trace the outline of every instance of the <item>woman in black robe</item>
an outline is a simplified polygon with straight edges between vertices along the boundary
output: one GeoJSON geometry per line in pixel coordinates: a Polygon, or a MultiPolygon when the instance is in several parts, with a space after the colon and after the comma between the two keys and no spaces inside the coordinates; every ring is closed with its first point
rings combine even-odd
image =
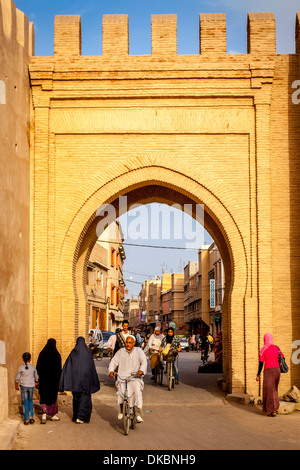
{"type": "Polygon", "coordinates": [[[92,402],[91,395],[100,389],[100,384],[90,349],[87,346],[83,337],[78,337],[75,348],[71,352],[64,365],[59,385],[59,391],[71,391],[73,396],[73,421],[80,424],[89,422],[92,410],[92,402]]]}
{"type": "Polygon", "coordinates": [[[46,423],[46,419],[47,415],[50,416],[52,421],[57,421],[60,419],[56,416],[58,412],[57,398],[59,387],[59,383],[62,369],[61,364],[61,356],[56,347],[56,339],[50,338],[38,357],[36,368],[39,376],[39,395],[40,403],[43,413],[41,422],[42,424],[46,423]]]}

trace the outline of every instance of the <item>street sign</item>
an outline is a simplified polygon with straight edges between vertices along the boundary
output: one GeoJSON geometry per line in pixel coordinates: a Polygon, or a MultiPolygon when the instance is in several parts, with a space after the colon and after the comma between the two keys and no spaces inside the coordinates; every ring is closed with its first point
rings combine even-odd
{"type": "Polygon", "coordinates": [[[215,279],[210,279],[210,308],[215,308],[215,279]]]}

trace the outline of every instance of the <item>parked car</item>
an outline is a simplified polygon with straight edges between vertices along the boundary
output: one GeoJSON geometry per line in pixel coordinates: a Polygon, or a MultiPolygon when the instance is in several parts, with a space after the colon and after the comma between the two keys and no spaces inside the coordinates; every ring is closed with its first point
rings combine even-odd
{"type": "Polygon", "coordinates": [[[189,343],[186,337],[184,336],[180,336],[178,335],[179,339],[180,337],[180,342],[181,350],[189,351],[189,343]]]}
{"type": "Polygon", "coordinates": [[[115,333],[111,331],[102,331],[103,343],[103,353],[106,357],[108,354],[107,345],[108,339],[109,341],[110,336],[114,335],[115,333]]]}

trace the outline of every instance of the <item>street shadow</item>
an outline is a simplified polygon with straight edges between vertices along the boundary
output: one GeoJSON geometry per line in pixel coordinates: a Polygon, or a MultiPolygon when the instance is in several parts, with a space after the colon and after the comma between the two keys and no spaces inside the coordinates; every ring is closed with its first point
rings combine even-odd
{"type": "Polygon", "coordinates": [[[118,420],[117,416],[118,412],[118,406],[114,407],[106,404],[102,401],[101,403],[93,405],[94,410],[102,420],[106,421],[115,432],[122,435],[124,434],[123,426],[123,422],[122,420],[118,420]]]}

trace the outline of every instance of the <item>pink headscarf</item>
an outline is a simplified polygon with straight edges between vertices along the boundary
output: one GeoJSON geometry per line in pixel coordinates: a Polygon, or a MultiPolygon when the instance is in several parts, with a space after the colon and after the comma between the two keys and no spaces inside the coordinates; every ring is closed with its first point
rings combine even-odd
{"type": "Polygon", "coordinates": [[[269,346],[273,344],[273,335],[270,333],[266,333],[264,336],[264,345],[261,349],[260,352],[260,356],[262,356],[265,351],[269,346]]]}

